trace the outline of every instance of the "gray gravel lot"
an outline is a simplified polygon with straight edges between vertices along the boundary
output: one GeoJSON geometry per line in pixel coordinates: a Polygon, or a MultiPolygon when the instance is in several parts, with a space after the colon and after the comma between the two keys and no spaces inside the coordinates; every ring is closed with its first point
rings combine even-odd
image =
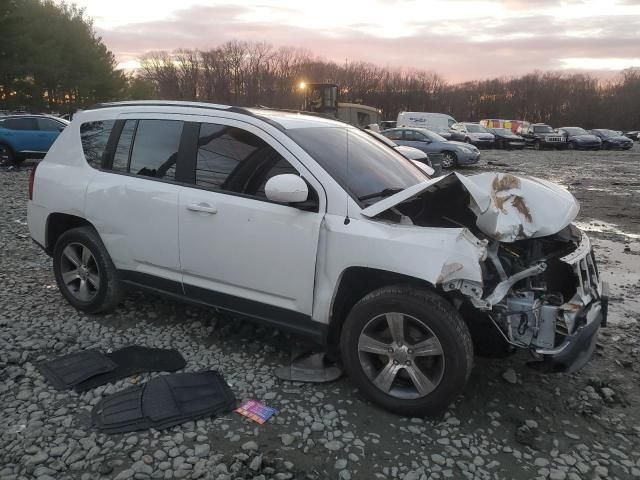
{"type": "Polygon", "coordinates": [[[462,170],[467,173],[490,169],[537,175],[567,185],[584,205],[578,222],[592,233],[602,269],[613,285],[609,327],[600,334],[601,343],[593,360],[583,371],[572,375],[543,375],[527,367],[524,352],[504,359],[477,359],[467,390],[441,419],[402,418],[383,411],[363,401],[346,378],[324,386],[281,382],[273,374],[274,368],[286,364],[298,342],[270,328],[135,292],[113,314],[93,317],[78,314],[57,292],[49,258],[30,241],[26,225],[27,167],[0,173],[0,479],[193,478],[228,479],[445,479],[531,479],[640,478],[640,428],[639,389],[640,325],[640,145],[629,152],[483,152],[481,165],[462,170]],[[224,375],[239,399],[256,398],[280,411],[262,427],[234,413],[219,418],[194,421],[163,431],[146,431],[108,436],[90,429],[88,413],[101,397],[150,378],[151,374],[133,377],[80,394],[54,391],[34,368],[35,362],[84,348],[115,349],[131,344],[176,348],[185,356],[188,372],[212,367],[224,375]]]}

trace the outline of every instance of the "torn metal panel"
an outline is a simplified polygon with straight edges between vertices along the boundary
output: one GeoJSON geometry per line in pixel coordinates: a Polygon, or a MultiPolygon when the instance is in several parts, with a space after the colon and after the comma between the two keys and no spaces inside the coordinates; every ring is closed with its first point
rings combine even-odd
{"type": "Polygon", "coordinates": [[[367,217],[373,217],[406,201],[421,195],[427,200],[430,192],[462,185],[471,197],[469,207],[476,217],[476,226],[486,235],[502,242],[513,242],[517,240],[547,236],[558,232],[571,223],[579,211],[579,204],[570,192],[562,187],[544,180],[501,173],[484,173],[467,177],[456,173],[448,175],[420,183],[382,200],[362,210],[362,214],[367,217]]]}

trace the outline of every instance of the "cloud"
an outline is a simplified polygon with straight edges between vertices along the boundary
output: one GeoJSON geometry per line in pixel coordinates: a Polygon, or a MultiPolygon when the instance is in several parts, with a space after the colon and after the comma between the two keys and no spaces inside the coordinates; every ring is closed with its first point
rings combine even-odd
{"type": "MultiPolygon", "coordinates": [[[[140,57],[147,51],[186,48],[209,49],[230,40],[263,41],[276,46],[289,46],[305,48],[326,59],[337,61],[367,61],[383,66],[437,71],[452,82],[506,75],[518,75],[535,70],[552,70],[566,68],[566,59],[589,58],[588,70],[598,66],[598,59],[616,58],[623,65],[625,58],[637,60],[640,41],[640,15],[586,17],[576,21],[570,18],[557,18],[549,15],[533,14],[503,18],[487,15],[468,20],[451,19],[409,22],[411,34],[395,37],[376,35],[374,26],[366,22],[331,28],[305,28],[281,22],[281,15],[268,15],[263,19],[257,18],[251,6],[195,6],[176,11],[171,18],[130,24],[108,29],[98,29],[106,44],[122,63],[140,57]]],[[[574,59],[570,67],[579,68],[574,59]]]]}

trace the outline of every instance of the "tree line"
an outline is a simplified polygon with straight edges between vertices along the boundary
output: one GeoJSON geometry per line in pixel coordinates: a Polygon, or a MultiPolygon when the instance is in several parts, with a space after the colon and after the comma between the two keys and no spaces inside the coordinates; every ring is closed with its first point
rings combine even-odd
{"type": "Polygon", "coordinates": [[[302,106],[304,91],[299,88],[300,82],[339,84],[339,101],[365,104],[382,109],[384,119],[395,119],[399,111],[426,111],[448,113],[460,121],[487,118],[507,118],[549,123],[554,126],[575,125],[621,129],[640,129],[640,69],[624,70],[614,80],[603,81],[592,75],[537,72],[514,78],[499,78],[451,84],[436,72],[413,69],[391,69],[364,62],[337,63],[316,57],[311,52],[291,47],[275,47],[263,42],[229,41],[209,50],[179,49],[172,52],[152,52],[140,59],[140,68],[132,74],[126,74],[116,69],[115,58],[96,33],[91,20],[76,6],[51,0],[0,0],[0,110],[23,110],[65,113],[103,101],[130,99],[194,100],[243,106],[261,105],[279,108],[298,109],[302,106]]]}
{"type": "Polygon", "coordinates": [[[0,110],[13,110],[47,111],[63,113],[73,112],[76,108],[101,101],[120,97],[127,90],[127,77],[116,69],[116,59],[95,33],[91,20],[85,16],[85,12],[73,5],[46,0],[0,0],[0,110]]]}
{"type": "Polygon", "coordinates": [[[483,80],[451,84],[435,72],[386,68],[363,62],[346,62],[342,64],[317,58],[308,51],[287,47],[275,48],[266,43],[237,41],[230,41],[210,50],[179,49],[173,52],[152,52],[142,57],[138,80],[146,83],[155,98],[178,100],[194,100],[243,106],[261,105],[279,108],[299,108],[304,94],[299,82],[332,83],[339,85],[339,101],[360,103],[381,108],[385,119],[395,119],[400,111],[424,111],[448,113],[458,120],[476,121],[483,118],[518,119],[559,125],[579,125],[588,128],[602,127],[628,130],[640,128],[640,69],[625,70],[615,79],[604,82],[592,75],[579,73],[535,72],[520,77],[483,80]]]}

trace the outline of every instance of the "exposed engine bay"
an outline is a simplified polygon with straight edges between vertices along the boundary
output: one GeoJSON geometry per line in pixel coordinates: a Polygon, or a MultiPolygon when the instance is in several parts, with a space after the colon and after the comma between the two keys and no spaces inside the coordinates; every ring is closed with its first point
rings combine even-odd
{"type": "MultiPolygon", "coordinates": [[[[428,227],[468,229],[474,236],[482,241],[486,251],[481,260],[482,283],[455,278],[455,266],[441,276],[441,287],[445,292],[460,293],[477,309],[485,312],[510,345],[535,351],[541,355],[559,353],[567,347],[572,336],[592,319],[589,313],[591,304],[601,299],[602,288],[589,239],[571,223],[577,214],[579,207],[574,197],[562,187],[541,180],[520,178],[512,175],[488,173],[469,177],[454,174],[434,180],[417,194],[389,204],[385,210],[378,205],[378,212],[368,209],[380,219],[395,223],[428,227]]],[[[606,310],[602,322],[606,322],[606,310]]]]}

